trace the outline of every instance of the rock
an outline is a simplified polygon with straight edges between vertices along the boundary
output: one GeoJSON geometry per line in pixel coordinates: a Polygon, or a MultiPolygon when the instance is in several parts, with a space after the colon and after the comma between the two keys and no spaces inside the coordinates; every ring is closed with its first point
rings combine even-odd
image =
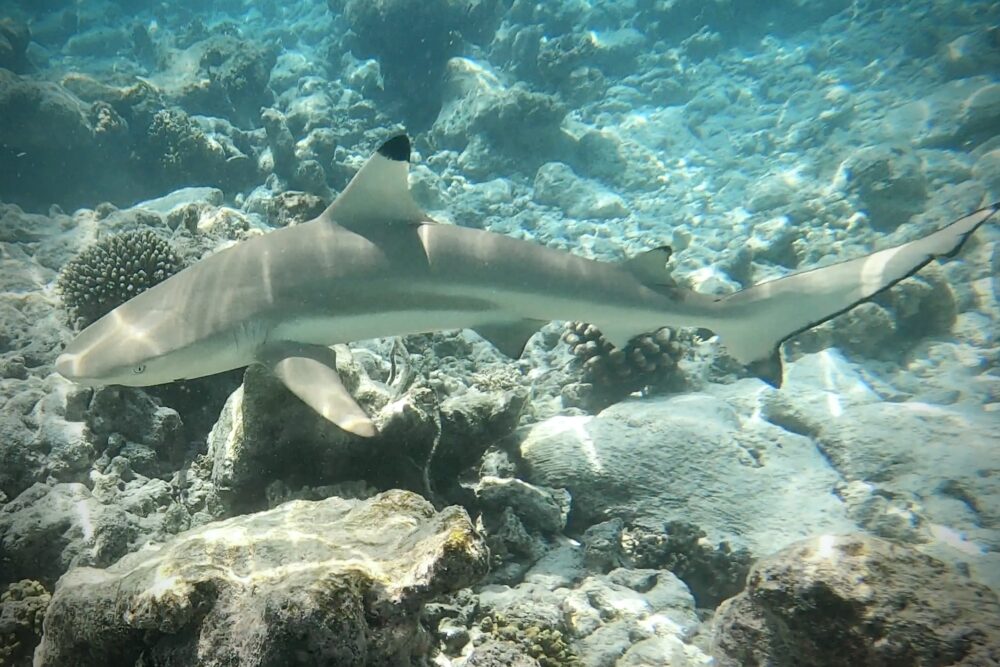
{"type": "Polygon", "coordinates": [[[548,533],[558,533],[564,529],[570,506],[569,494],[564,489],[552,489],[538,487],[518,479],[504,479],[488,476],[484,476],[475,487],[476,495],[486,508],[497,510],[509,508],[529,527],[548,533]]]}
{"type": "Polygon", "coordinates": [[[590,526],[580,538],[584,548],[584,561],[588,568],[599,573],[606,573],[624,564],[626,559],[622,546],[623,529],[624,525],[621,519],[618,518],[590,526]]]}
{"type": "Polygon", "coordinates": [[[129,555],[105,570],[79,568],[62,577],[45,618],[45,635],[35,657],[36,665],[99,665],[150,660],[158,664],[243,665],[300,664],[370,665],[409,661],[426,652],[426,640],[418,620],[422,605],[439,595],[469,585],[486,571],[487,554],[464,511],[454,506],[437,513],[427,501],[409,492],[391,491],[364,502],[331,498],[320,502],[292,501],[272,510],[213,523],[179,535],[164,544],[129,555]]]}
{"type": "Polygon", "coordinates": [[[752,234],[747,244],[755,260],[762,260],[790,268],[795,268],[799,261],[793,244],[797,236],[795,226],[787,216],[781,215],[754,225],[752,234]]]}
{"type": "Polygon", "coordinates": [[[268,84],[270,73],[275,64],[278,50],[274,45],[262,43],[256,40],[242,40],[230,35],[213,35],[197,46],[201,53],[200,61],[201,78],[208,81],[208,90],[203,90],[201,81],[191,85],[192,91],[181,91],[183,106],[191,113],[226,117],[242,127],[256,125],[260,109],[273,103],[273,96],[268,84]]]}
{"type": "Polygon", "coordinates": [[[0,68],[0,114],[5,120],[0,126],[0,142],[7,147],[0,159],[0,167],[7,176],[0,186],[0,196],[6,201],[26,205],[48,206],[55,202],[69,207],[108,194],[118,182],[114,174],[105,173],[119,167],[123,157],[116,148],[99,144],[87,105],[59,85],[20,77],[9,70],[0,68]],[[66,173],[69,177],[60,179],[51,178],[52,173],[66,173]],[[104,169],[94,169],[93,164],[104,164],[104,169]]]}
{"type": "Polygon", "coordinates": [[[291,191],[285,191],[264,202],[264,207],[269,219],[277,226],[286,226],[290,224],[308,221],[317,217],[327,208],[327,201],[319,196],[305,192],[291,191]]]}
{"type": "Polygon", "coordinates": [[[281,112],[275,109],[268,108],[263,110],[261,114],[261,120],[265,128],[268,145],[270,149],[275,173],[285,178],[289,178],[294,172],[296,162],[295,149],[295,141],[284,116],[281,112]]]}
{"type": "Polygon", "coordinates": [[[635,59],[646,47],[647,39],[641,32],[632,28],[600,31],[580,31],[575,31],[555,37],[541,38],[538,43],[534,66],[534,78],[539,80],[547,87],[572,96],[573,92],[574,74],[583,70],[593,70],[602,80],[604,75],[625,75],[633,68],[635,59]]]}
{"type": "Polygon", "coordinates": [[[569,217],[588,219],[605,219],[626,217],[629,212],[621,197],[602,188],[597,183],[577,176],[568,165],[558,162],[543,164],[537,171],[534,182],[534,197],[537,202],[558,207],[569,217]]]}
{"type": "Polygon", "coordinates": [[[995,665],[1000,659],[1000,602],[990,589],[950,570],[945,564],[910,548],[859,534],[841,536],[826,535],[799,542],[757,563],[752,570],[746,591],[722,604],[713,622],[712,651],[722,667],[742,665],[876,665],[995,665]]]}
{"type": "Polygon", "coordinates": [[[973,176],[982,183],[988,191],[991,200],[995,200],[1000,199],[1000,147],[997,147],[985,152],[979,156],[973,167],[973,176]]]}
{"type": "Polygon", "coordinates": [[[265,506],[264,488],[275,480],[287,480],[292,489],[305,485],[316,486],[363,479],[380,488],[404,486],[415,489],[424,489],[423,468],[413,466],[412,461],[426,462],[437,432],[437,427],[429,410],[435,399],[426,388],[415,387],[403,395],[394,398],[386,388],[370,381],[343,345],[338,347],[338,368],[345,383],[376,422],[380,433],[374,438],[364,438],[345,432],[324,419],[287,390],[281,382],[262,367],[253,364],[245,371],[243,385],[231,394],[208,438],[208,456],[213,461],[212,482],[234,510],[260,509],[265,506]]]}
{"type": "Polygon", "coordinates": [[[946,74],[953,78],[959,78],[977,75],[988,75],[1000,68],[1000,40],[995,26],[981,28],[959,36],[947,43],[941,50],[941,64],[946,74]]]}
{"type": "Polygon", "coordinates": [[[43,380],[32,377],[22,380],[5,381],[2,387],[4,410],[0,416],[0,491],[13,498],[34,484],[45,480],[73,482],[85,482],[97,445],[96,439],[78,420],[80,416],[67,413],[66,406],[72,394],[69,383],[54,376],[43,380]]]}
{"type": "Polygon", "coordinates": [[[129,46],[129,38],[126,32],[118,27],[110,26],[99,26],[72,36],[68,39],[64,48],[68,54],[80,57],[107,58],[115,57],[119,51],[129,46]]]}
{"type": "Polygon", "coordinates": [[[997,124],[1000,120],[1000,86],[989,76],[981,75],[952,80],[941,85],[922,98],[901,106],[886,114],[884,122],[887,136],[903,138],[920,147],[948,148],[967,152],[987,142],[996,136],[997,124]]]}
{"type": "Polygon", "coordinates": [[[0,559],[3,563],[2,580],[9,581],[33,577],[51,586],[68,568],[79,565],[107,566],[125,554],[138,538],[138,522],[121,507],[103,504],[93,496],[88,488],[78,483],[63,483],[49,487],[39,483],[19,495],[0,510],[0,559]]]}
{"type": "Polygon", "coordinates": [[[211,186],[230,190],[239,189],[253,180],[256,175],[248,166],[244,155],[229,142],[221,141],[213,132],[207,131],[185,112],[177,109],[164,109],[154,113],[145,130],[137,137],[133,158],[146,172],[143,177],[159,191],[169,190],[187,186],[211,186]]]}
{"type": "Polygon", "coordinates": [[[224,195],[221,190],[211,187],[187,187],[175,190],[164,196],[149,200],[142,201],[136,204],[134,208],[152,211],[168,218],[187,206],[193,205],[217,207],[223,205],[224,195]]]}
{"type": "Polygon", "coordinates": [[[86,424],[98,447],[107,447],[107,452],[111,457],[120,454],[128,455],[129,449],[140,457],[130,463],[133,470],[147,476],[165,475],[181,463],[187,449],[183,424],[177,411],[160,405],[142,389],[112,385],[96,389],[86,415],[86,424]]]}
{"type": "Polygon", "coordinates": [[[662,667],[666,665],[673,667],[692,667],[703,666],[707,667],[715,664],[712,658],[696,647],[685,643],[676,637],[669,636],[665,637],[657,636],[640,641],[633,645],[614,663],[615,667],[662,667]]]}
{"type": "Polygon", "coordinates": [[[43,215],[28,213],[22,210],[19,206],[12,204],[0,204],[0,241],[4,242],[27,243],[38,241],[54,233],[53,221],[50,217],[43,215]]]}
{"type": "MultiPolygon", "coordinates": [[[[573,498],[572,525],[585,526],[615,517],[628,518],[643,516],[689,521],[701,527],[713,541],[726,540],[760,554],[815,532],[850,529],[853,525],[846,517],[843,506],[831,491],[839,478],[808,439],[749,418],[750,414],[720,398],[701,394],[623,402],[597,415],[553,417],[530,428],[520,443],[520,454],[527,468],[527,480],[538,485],[567,488],[573,498]]],[[[748,380],[733,386],[738,393],[766,391],[757,381],[748,380]]]]}
{"type": "Polygon", "coordinates": [[[374,439],[351,435],[319,416],[261,367],[251,366],[244,375],[244,385],[230,396],[208,440],[208,455],[213,461],[212,481],[235,508],[264,508],[264,487],[280,479],[294,492],[300,486],[320,486],[363,479],[378,489],[406,488],[445,498],[470,499],[459,483],[462,473],[475,466],[488,447],[513,432],[528,396],[526,389],[490,378],[484,373],[482,387],[455,386],[455,394],[442,387],[440,401],[404,358],[399,360],[392,386],[371,378],[380,377],[389,380],[391,351],[385,356],[359,348],[356,356],[348,346],[336,346],[338,370],[346,385],[380,429],[374,439]]]}
{"type": "Polygon", "coordinates": [[[1000,83],[992,82],[978,88],[964,100],[961,113],[958,119],[960,126],[960,134],[967,137],[971,142],[973,137],[992,138],[996,136],[998,124],[1000,120],[1000,83]]]}
{"type": "MultiPolygon", "coordinates": [[[[903,403],[874,403],[845,406],[839,418],[812,422],[817,428],[815,438],[835,469],[848,481],[862,481],[874,485],[878,494],[884,497],[909,530],[894,536],[903,538],[907,533],[937,557],[969,563],[975,578],[993,586],[1000,584],[1000,558],[996,555],[1000,541],[1000,481],[997,476],[996,420],[985,413],[970,412],[961,405],[945,406],[912,401],[903,403]]],[[[874,531],[885,530],[881,512],[872,514],[868,507],[862,525],[874,531]]]]}
{"type": "Polygon", "coordinates": [[[31,34],[27,25],[9,17],[0,18],[0,67],[20,74],[26,69],[28,64],[25,55],[28,45],[31,40],[31,34]]]}
{"type": "Polygon", "coordinates": [[[499,383],[494,386],[485,386],[481,389],[473,387],[464,392],[449,396],[442,401],[440,407],[441,435],[433,459],[436,476],[446,479],[452,477],[457,478],[467,468],[477,465],[488,448],[511,434],[517,426],[528,401],[528,390],[523,386],[509,387],[499,383]]]}
{"type": "Polygon", "coordinates": [[[901,150],[878,147],[867,147],[859,150],[841,165],[841,177],[845,180],[846,190],[857,197],[872,226],[879,230],[891,230],[908,221],[910,217],[922,211],[928,195],[926,178],[920,160],[913,154],[901,150]]]}

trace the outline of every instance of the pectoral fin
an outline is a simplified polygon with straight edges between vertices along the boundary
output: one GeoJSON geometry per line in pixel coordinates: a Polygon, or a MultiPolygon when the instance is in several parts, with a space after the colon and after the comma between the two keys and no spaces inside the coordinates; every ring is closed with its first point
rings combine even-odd
{"type": "Polygon", "coordinates": [[[344,430],[363,437],[371,437],[377,434],[377,428],[344,386],[336,369],[336,355],[332,348],[291,343],[268,347],[260,358],[284,384],[293,393],[322,416],[344,430]]]}

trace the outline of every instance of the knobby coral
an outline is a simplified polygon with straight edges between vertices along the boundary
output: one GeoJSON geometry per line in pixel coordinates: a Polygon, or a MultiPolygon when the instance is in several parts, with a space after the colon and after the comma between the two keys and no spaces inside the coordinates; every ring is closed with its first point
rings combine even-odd
{"type": "Polygon", "coordinates": [[[181,263],[168,242],[150,230],[127,232],[108,237],[83,251],[65,266],[57,281],[57,290],[72,321],[82,325],[90,324],[113,309],[180,270],[181,263]]]}

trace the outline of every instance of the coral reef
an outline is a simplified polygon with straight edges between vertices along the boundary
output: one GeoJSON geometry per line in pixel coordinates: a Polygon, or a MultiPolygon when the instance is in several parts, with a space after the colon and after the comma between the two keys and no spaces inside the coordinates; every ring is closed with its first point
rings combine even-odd
{"type": "Polygon", "coordinates": [[[435,596],[467,586],[486,571],[486,552],[463,509],[451,507],[439,512],[417,495],[395,490],[362,502],[332,498],[319,502],[293,501],[270,511],[239,517],[183,533],[162,545],[129,555],[105,570],[79,568],[62,577],[46,613],[45,634],[36,655],[37,665],[101,665],[144,658],[160,662],[184,662],[210,666],[239,662],[243,665],[296,664],[384,665],[424,654],[427,646],[418,620],[421,606],[435,596]]]}
{"type": "Polygon", "coordinates": [[[239,161],[231,162],[225,146],[202,130],[186,113],[178,109],[162,109],[153,115],[145,132],[138,143],[133,159],[141,165],[150,168],[150,177],[160,189],[169,190],[184,186],[201,185],[217,185],[227,189],[240,181],[245,172],[239,161]]]}
{"type": "Polygon", "coordinates": [[[0,17],[0,619],[0,664],[30,665],[50,590],[58,584],[40,664],[350,664],[707,666],[713,612],[718,663],[833,664],[840,658],[898,663],[995,663],[996,598],[913,549],[1000,590],[1000,488],[996,452],[1000,242],[985,224],[956,261],[935,262],[875,299],[787,342],[781,391],[746,376],[715,340],[682,328],[650,333],[616,351],[593,327],[550,323],[512,361],[469,330],[356,342],[336,349],[345,384],[381,429],[369,442],[347,436],[309,410],[260,367],[151,388],[75,387],[51,371],[70,332],[57,297],[76,290],[82,324],[143,288],[124,265],[110,281],[102,266],[168,237],[176,265],[319,214],[387,134],[408,130],[414,138],[410,182],[415,201],[440,222],[487,230],[610,262],[652,245],[670,245],[678,284],[715,296],[910,239],[1000,197],[999,4],[985,0],[866,4],[847,0],[560,2],[521,0],[331,0],[191,3],[13,0],[0,17]],[[768,560],[774,550],[813,536],[860,531],[895,540],[891,546],[850,536],[798,544],[768,560]],[[81,248],[124,232],[118,248],[82,267],[81,248]],[[751,556],[761,563],[741,594],[751,556]]]}
{"type": "Polygon", "coordinates": [[[161,282],[181,269],[182,265],[168,242],[151,230],[121,233],[108,237],[84,250],[64,267],[57,282],[57,290],[72,320],[86,326],[143,291],[161,282]]]}
{"type": "Polygon", "coordinates": [[[712,650],[721,665],[771,664],[779,666],[805,663],[822,666],[844,665],[919,664],[925,665],[992,664],[1000,660],[1000,607],[995,592],[956,573],[939,561],[901,545],[860,534],[841,536],[819,536],[792,545],[756,564],[749,575],[747,591],[722,604],[715,618],[712,650]]]}

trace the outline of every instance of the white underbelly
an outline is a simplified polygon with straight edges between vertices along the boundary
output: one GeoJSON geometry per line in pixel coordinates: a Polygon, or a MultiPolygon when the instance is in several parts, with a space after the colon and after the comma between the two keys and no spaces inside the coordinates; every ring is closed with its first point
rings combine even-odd
{"type": "Polygon", "coordinates": [[[381,337],[424,333],[442,330],[469,328],[495,320],[499,313],[480,312],[421,310],[379,312],[356,315],[341,315],[300,317],[284,321],[273,327],[268,337],[269,341],[292,341],[311,344],[328,345],[381,337]]]}

